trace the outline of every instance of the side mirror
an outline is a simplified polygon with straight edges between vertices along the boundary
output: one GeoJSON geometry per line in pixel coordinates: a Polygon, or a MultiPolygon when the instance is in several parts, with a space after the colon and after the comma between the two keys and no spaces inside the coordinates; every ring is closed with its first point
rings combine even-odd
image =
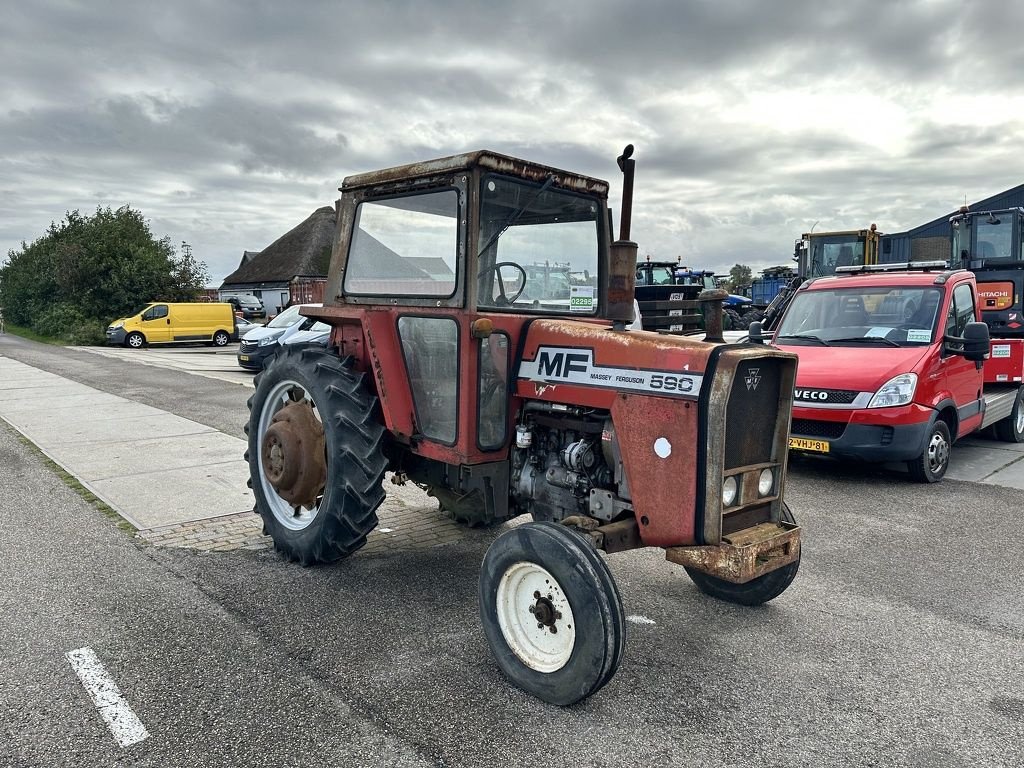
{"type": "Polygon", "coordinates": [[[989,327],[983,322],[970,322],[965,327],[963,339],[963,355],[966,360],[977,362],[984,361],[989,352],[990,344],[989,327]]]}
{"type": "Polygon", "coordinates": [[[759,321],[755,321],[750,324],[748,330],[748,342],[756,344],[764,344],[767,337],[762,334],[762,323],[759,321]]]}

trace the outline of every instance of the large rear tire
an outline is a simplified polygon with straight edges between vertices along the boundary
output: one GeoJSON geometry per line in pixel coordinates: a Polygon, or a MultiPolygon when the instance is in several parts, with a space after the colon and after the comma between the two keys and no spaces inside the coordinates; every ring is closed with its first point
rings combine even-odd
{"type": "Polygon", "coordinates": [[[501,672],[516,686],[544,701],[561,706],[573,704],[595,693],[613,677],[621,661],[624,645],[624,616],[618,591],[604,561],[589,542],[579,534],[557,523],[525,523],[502,534],[492,544],[485,555],[480,574],[481,617],[486,638],[501,672]]]}
{"type": "MultiPolygon", "coordinates": [[[[776,598],[788,588],[797,575],[800,561],[799,556],[796,561],[744,584],[736,584],[688,567],[684,569],[701,592],[717,599],[736,604],[748,606],[757,606],[776,598]]],[[[795,523],[795,519],[787,505],[783,504],[781,517],[784,522],[795,523]]]]}
{"type": "Polygon", "coordinates": [[[375,512],[386,496],[382,484],[387,462],[383,450],[385,431],[380,422],[377,400],[365,383],[364,374],[353,371],[349,362],[320,347],[289,348],[286,344],[255,379],[256,391],[249,401],[248,446],[247,457],[257,509],[278,551],[304,565],[332,562],[358,551],[378,522],[375,512]],[[301,476],[306,472],[313,480],[299,480],[306,486],[305,501],[297,501],[279,478],[301,476]],[[280,439],[281,417],[293,413],[297,440],[280,439]],[[321,438],[323,448],[309,448],[321,438]]]}

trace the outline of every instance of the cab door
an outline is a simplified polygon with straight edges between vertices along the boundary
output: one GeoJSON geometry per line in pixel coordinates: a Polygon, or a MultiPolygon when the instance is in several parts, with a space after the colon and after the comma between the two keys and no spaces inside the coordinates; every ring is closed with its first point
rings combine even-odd
{"type": "MultiPolygon", "coordinates": [[[[982,391],[983,377],[975,362],[966,360],[961,354],[944,353],[943,363],[945,387],[951,394],[956,405],[959,418],[959,431],[958,436],[967,434],[979,428],[982,418],[982,391]]],[[[954,287],[947,311],[944,326],[945,336],[963,337],[967,323],[976,321],[977,315],[977,300],[973,286],[966,281],[954,287]]]]}
{"type": "Polygon", "coordinates": [[[172,318],[167,304],[154,304],[146,309],[141,315],[140,328],[148,343],[163,343],[171,340],[172,318]]]}

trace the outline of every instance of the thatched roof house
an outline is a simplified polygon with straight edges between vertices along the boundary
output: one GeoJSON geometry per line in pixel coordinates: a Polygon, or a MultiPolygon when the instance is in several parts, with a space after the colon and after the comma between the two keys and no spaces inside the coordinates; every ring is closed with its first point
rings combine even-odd
{"type": "Polygon", "coordinates": [[[237,269],[226,277],[220,288],[221,297],[239,293],[251,293],[261,298],[268,312],[273,313],[288,303],[288,285],[294,277],[323,277],[327,274],[335,232],[335,208],[327,206],[315,210],[307,219],[259,252],[245,251],[237,269]]]}

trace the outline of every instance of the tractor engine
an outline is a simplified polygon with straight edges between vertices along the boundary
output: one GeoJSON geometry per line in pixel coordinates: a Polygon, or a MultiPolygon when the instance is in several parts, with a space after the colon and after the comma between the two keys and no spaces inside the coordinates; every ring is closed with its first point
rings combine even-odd
{"type": "Polygon", "coordinates": [[[516,430],[516,439],[512,454],[512,471],[511,484],[516,505],[520,513],[530,513],[535,520],[558,521],[573,515],[582,515],[611,520],[617,513],[610,499],[624,496],[625,482],[610,415],[604,411],[547,403],[532,402],[526,404],[516,430]]]}

